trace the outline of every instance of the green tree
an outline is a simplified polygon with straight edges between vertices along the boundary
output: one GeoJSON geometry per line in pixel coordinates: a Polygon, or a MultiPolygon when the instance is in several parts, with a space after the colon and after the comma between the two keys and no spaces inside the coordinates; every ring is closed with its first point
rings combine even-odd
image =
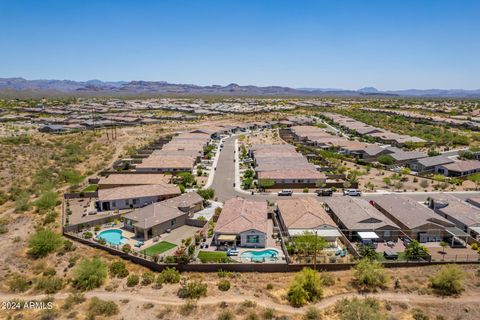
{"type": "Polygon", "coordinates": [[[387,155],[382,155],[378,157],[378,162],[385,165],[393,165],[395,163],[395,159],[390,155],[386,154],[387,155]]]}
{"type": "Polygon", "coordinates": [[[417,240],[414,240],[410,242],[406,248],[404,253],[406,258],[410,260],[418,260],[426,257],[430,254],[427,248],[419,243],[417,240]]]}
{"type": "Polygon", "coordinates": [[[449,245],[447,242],[443,241],[440,242],[440,247],[441,245],[443,252],[441,253],[445,254],[445,250],[449,245]]]}
{"type": "Polygon", "coordinates": [[[364,290],[366,290],[384,287],[388,281],[388,276],[384,268],[380,262],[367,259],[363,258],[365,259],[360,260],[357,264],[353,269],[353,273],[354,283],[359,287],[364,290]]]}
{"type": "Polygon", "coordinates": [[[371,244],[358,244],[357,246],[358,252],[362,258],[365,258],[371,260],[376,260],[377,258],[377,254],[375,250],[371,244]]]}
{"type": "Polygon", "coordinates": [[[31,236],[28,242],[28,248],[29,246],[28,254],[35,258],[40,258],[44,257],[60,248],[63,243],[63,241],[60,235],[52,231],[44,229],[37,232],[31,236]]]}
{"type": "Polygon", "coordinates": [[[475,173],[473,174],[468,176],[468,180],[474,182],[472,183],[476,183],[475,184],[476,189],[478,189],[478,185],[480,184],[480,173],[475,173]]]}
{"type": "Polygon", "coordinates": [[[185,187],[190,187],[194,184],[195,180],[194,176],[189,172],[181,172],[177,174],[180,179],[180,184],[184,186],[185,187]]]}
{"type": "Polygon", "coordinates": [[[204,200],[214,199],[215,193],[214,189],[210,188],[206,188],[208,189],[199,189],[197,192],[200,196],[204,198],[204,200]]]}
{"type": "Polygon", "coordinates": [[[433,289],[437,291],[439,294],[446,295],[457,295],[461,293],[464,289],[464,281],[465,275],[462,269],[457,265],[444,265],[437,274],[430,279],[430,283],[433,289]]]}
{"type": "Polygon", "coordinates": [[[107,267],[103,260],[98,257],[93,257],[92,259],[84,258],[78,263],[74,271],[74,275],[72,281],[73,286],[80,290],[89,290],[100,287],[104,282],[107,276],[107,267]]]}
{"type": "Polygon", "coordinates": [[[305,268],[296,275],[289,289],[288,294],[288,300],[291,305],[295,307],[300,307],[310,302],[315,302],[322,298],[323,294],[323,283],[319,273],[315,270],[309,268],[305,268]]]}

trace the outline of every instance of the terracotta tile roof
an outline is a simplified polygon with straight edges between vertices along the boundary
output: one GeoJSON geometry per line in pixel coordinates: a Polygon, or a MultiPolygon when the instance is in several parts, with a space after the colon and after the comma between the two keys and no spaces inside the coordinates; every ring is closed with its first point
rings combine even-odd
{"type": "Polygon", "coordinates": [[[253,229],[262,232],[267,233],[267,229],[268,209],[266,201],[250,201],[237,197],[226,201],[215,227],[215,232],[225,234],[236,234],[253,229]]]}

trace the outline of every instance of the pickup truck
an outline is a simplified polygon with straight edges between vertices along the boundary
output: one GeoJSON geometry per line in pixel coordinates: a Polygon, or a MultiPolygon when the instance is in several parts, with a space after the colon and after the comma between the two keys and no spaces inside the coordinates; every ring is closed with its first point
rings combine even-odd
{"type": "Polygon", "coordinates": [[[345,190],[344,190],[343,194],[346,196],[361,196],[361,192],[356,189],[347,189],[345,190]]]}
{"type": "Polygon", "coordinates": [[[293,191],[291,190],[285,189],[283,190],[279,192],[278,191],[278,196],[291,196],[293,195],[293,191]]]}

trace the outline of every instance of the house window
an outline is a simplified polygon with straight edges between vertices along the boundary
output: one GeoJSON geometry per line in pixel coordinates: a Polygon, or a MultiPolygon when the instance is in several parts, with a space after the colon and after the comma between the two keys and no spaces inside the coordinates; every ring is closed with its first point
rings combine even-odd
{"type": "Polygon", "coordinates": [[[176,223],[176,219],[172,219],[171,222],[171,226],[174,226],[176,223]]]}
{"type": "Polygon", "coordinates": [[[129,199],[125,200],[125,205],[127,205],[128,207],[129,203],[129,200],[127,200],[129,199]]]}
{"type": "Polygon", "coordinates": [[[140,199],[133,199],[133,204],[138,204],[139,200],[140,199]]]}
{"type": "Polygon", "coordinates": [[[259,243],[260,241],[260,236],[258,235],[247,235],[247,242],[250,243],[259,243]]]}

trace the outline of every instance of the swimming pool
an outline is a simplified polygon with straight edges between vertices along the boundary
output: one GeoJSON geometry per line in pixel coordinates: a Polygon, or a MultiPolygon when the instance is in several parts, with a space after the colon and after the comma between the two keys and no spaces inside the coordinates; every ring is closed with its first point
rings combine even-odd
{"type": "Polygon", "coordinates": [[[273,261],[278,259],[278,254],[280,253],[276,250],[272,249],[265,249],[267,250],[263,250],[257,251],[251,250],[243,252],[240,256],[242,258],[248,259],[252,261],[273,261]]]}
{"type": "Polygon", "coordinates": [[[123,244],[127,242],[127,238],[123,237],[122,234],[122,230],[116,229],[109,229],[111,230],[107,230],[100,232],[97,236],[97,238],[105,240],[108,243],[114,245],[119,245],[123,244]]]}

